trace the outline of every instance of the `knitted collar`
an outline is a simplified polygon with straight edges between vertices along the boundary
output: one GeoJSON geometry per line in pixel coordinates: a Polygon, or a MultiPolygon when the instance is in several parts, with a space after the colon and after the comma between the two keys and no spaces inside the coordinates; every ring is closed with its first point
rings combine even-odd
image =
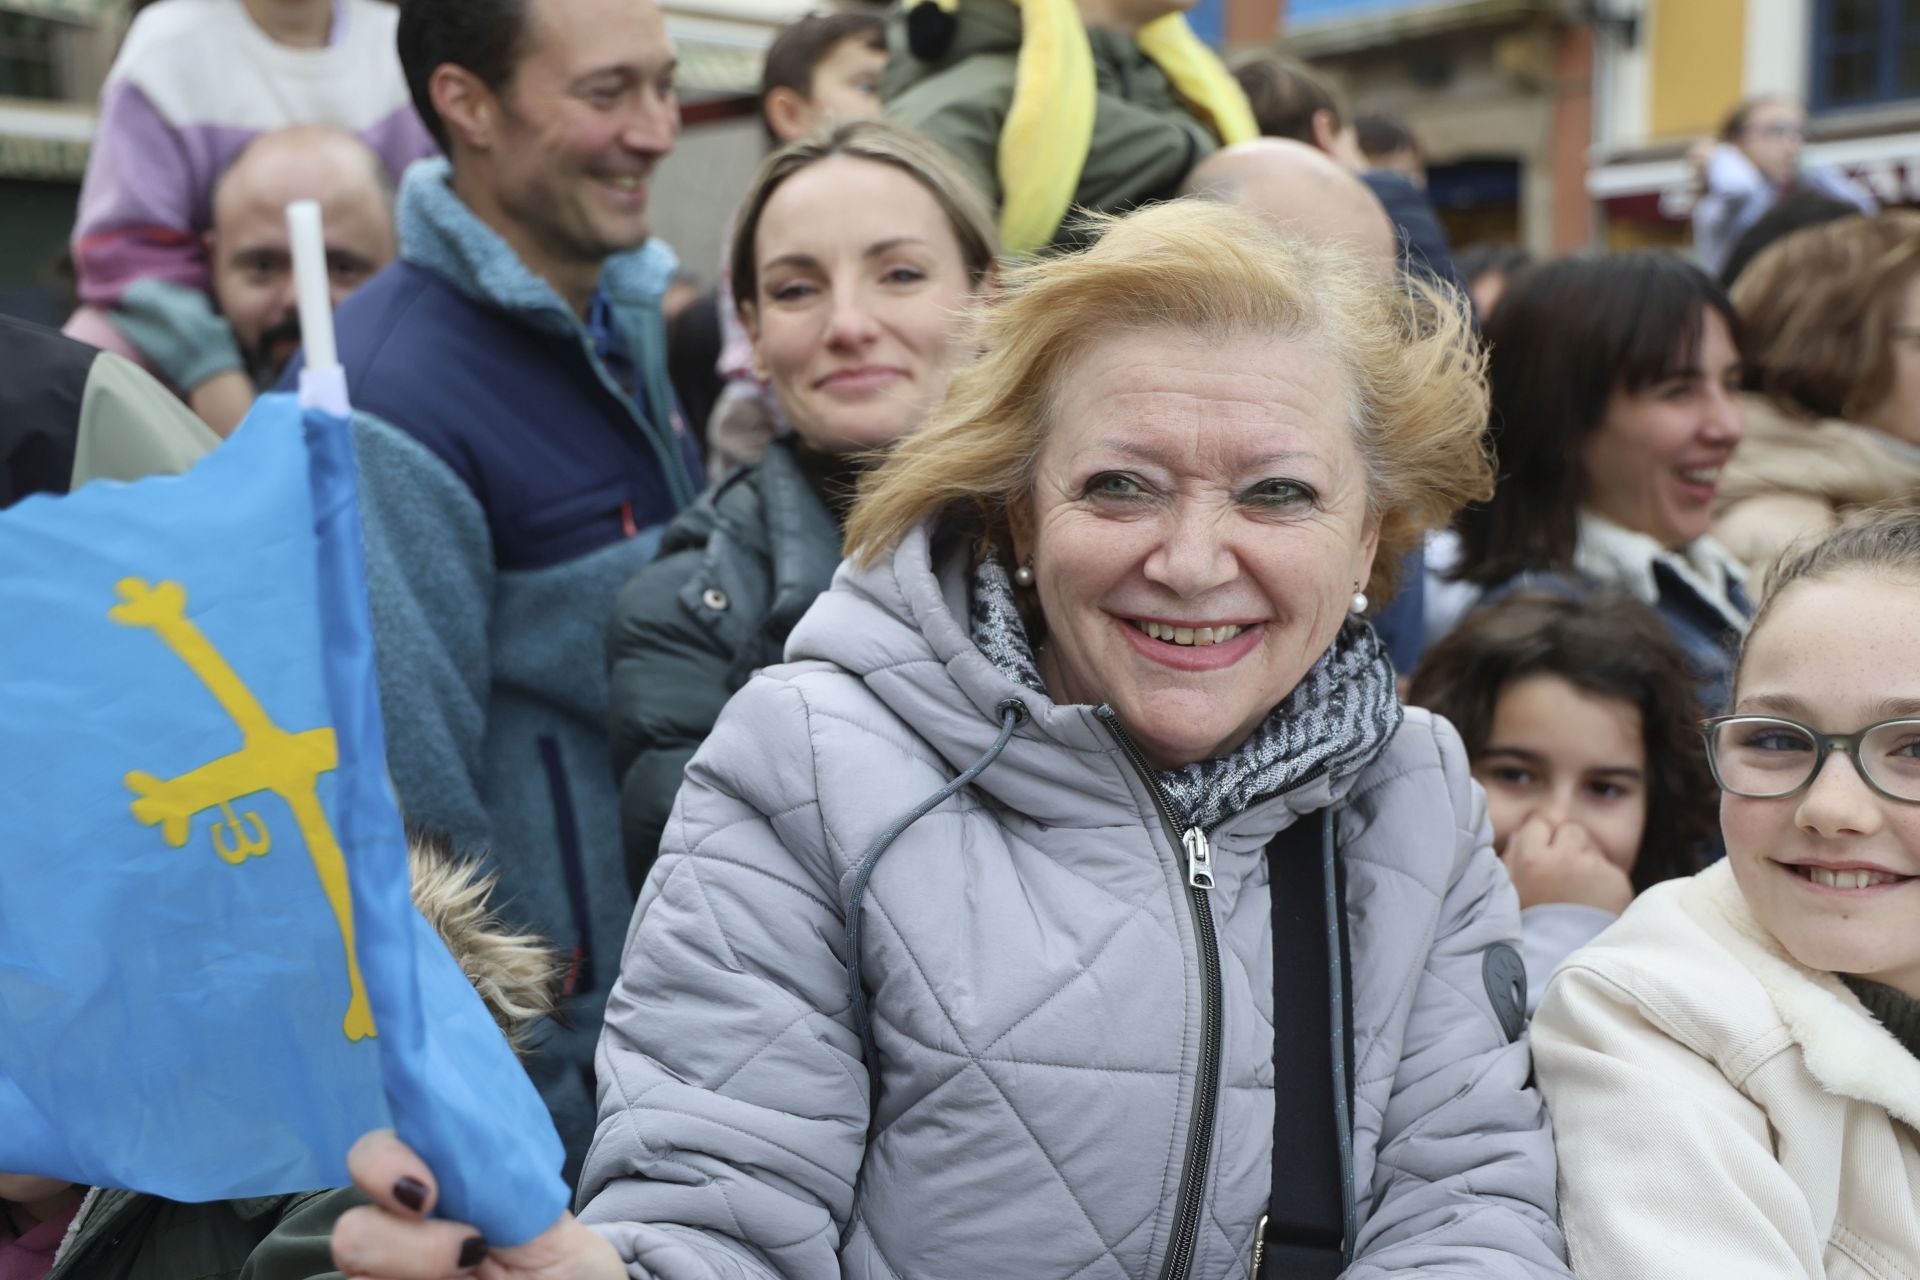
{"type": "MultiPolygon", "coordinates": [[[[1310,671],[1239,747],[1221,757],[1157,773],[1157,780],[1190,825],[1209,829],[1256,803],[1324,775],[1337,779],[1364,770],[1385,748],[1404,718],[1391,663],[1370,624],[1351,619],[1310,671]]],[[[973,572],[969,626],[974,643],[1002,674],[1044,696],[1049,696],[1018,610],[1011,581],[998,556],[990,551],[973,572]]]]}
{"type": "Polygon", "coordinates": [[[1851,975],[1844,975],[1840,977],[1865,1006],[1910,1053],[1920,1059],[1920,1001],[1893,988],[1851,975]]]}

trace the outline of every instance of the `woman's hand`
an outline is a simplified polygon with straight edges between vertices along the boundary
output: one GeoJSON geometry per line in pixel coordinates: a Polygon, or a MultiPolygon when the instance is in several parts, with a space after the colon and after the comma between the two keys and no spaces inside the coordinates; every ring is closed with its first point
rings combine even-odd
{"type": "Polygon", "coordinates": [[[1628,874],[1604,856],[1587,832],[1575,822],[1562,822],[1557,828],[1545,818],[1535,815],[1514,831],[1500,855],[1518,892],[1522,908],[1555,903],[1572,903],[1594,907],[1617,915],[1623,912],[1635,894],[1628,874]]]}
{"type": "Polygon", "coordinates": [[[437,1198],[437,1184],[424,1162],[388,1129],[363,1135],[348,1155],[348,1168],[356,1186],[377,1202],[345,1212],[332,1229],[332,1254],[335,1265],[349,1277],[371,1280],[448,1280],[470,1276],[482,1280],[626,1280],[627,1272],[610,1243],[566,1214],[543,1234],[518,1247],[490,1249],[473,1226],[428,1218],[437,1198]]]}

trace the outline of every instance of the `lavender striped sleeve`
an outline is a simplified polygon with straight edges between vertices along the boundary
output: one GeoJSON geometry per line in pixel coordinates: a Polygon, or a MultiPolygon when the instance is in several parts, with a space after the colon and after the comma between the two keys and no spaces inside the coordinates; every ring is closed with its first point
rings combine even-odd
{"type": "Polygon", "coordinates": [[[130,79],[112,81],[103,95],[100,121],[83,182],[73,244],[81,301],[110,307],[134,281],[154,277],[204,289],[207,281],[199,232],[204,229],[210,189],[222,155],[237,142],[207,135],[209,129],[177,130],[130,79]]]}
{"type": "MultiPolygon", "coordinates": [[[[81,302],[111,308],[130,285],[151,277],[206,290],[209,286],[201,236],[212,224],[212,194],[217,181],[239,151],[261,131],[255,127],[220,124],[175,125],[162,116],[144,92],[128,78],[111,82],[103,98],[101,121],[83,185],[73,244],[81,302]]],[[[410,103],[404,103],[358,133],[379,155],[397,180],[411,162],[439,150],[410,103]]]]}
{"type": "Polygon", "coordinates": [[[409,101],[404,103],[383,119],[360,131],[360,136],[380,155],[397,181],[414,161],[439,154],[439,148],[409,101]]]}

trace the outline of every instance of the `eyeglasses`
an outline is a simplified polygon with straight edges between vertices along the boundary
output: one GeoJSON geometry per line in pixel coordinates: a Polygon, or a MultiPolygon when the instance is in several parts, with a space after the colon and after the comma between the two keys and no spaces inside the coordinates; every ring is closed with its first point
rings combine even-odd
{"type": "Polygon", "coordinates": [[[1781,141],[1788,140],[1800,141],[1804,139],[1804,131],[1802,126],[1783,124],[1766,124],[1764,125],[1750,126],[1747,131],[1762,138],[1781,141]]]}
{"type": "Polygon", "coordinates": [[[1711,770],[1720,788],[1743,798],[1780,798],[1794,795],[1811,785],[1833,750],[1848,754],[1862,779],[1878,794],[1896,801],[1920,804],[1920,719],[1891,720],[1870,725],[1852,734],[1830,734],[1790,719],[1762,716],[1738,715],[1711,718],[1702,723],[1711,770]]]}

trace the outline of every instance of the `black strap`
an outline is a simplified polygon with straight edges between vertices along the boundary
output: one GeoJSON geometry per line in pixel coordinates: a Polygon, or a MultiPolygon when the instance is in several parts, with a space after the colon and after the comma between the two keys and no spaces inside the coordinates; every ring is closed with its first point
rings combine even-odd
{"type": "Polygon", "coordinates": [[[1352,1227],[1346,1191],[1351,1159],[1352,1019],[1343,867],[1334,852],[1332,810],[1302,817],[1276,836],[1267,849],[1272,898],[1275,1105],[1272,1190],[1261,1248],[1259,1280],[1333,1280],[1346,1268],[1352,1227]],[[1337,952],[1328,944],[1337,936],[1337,952]]]}

